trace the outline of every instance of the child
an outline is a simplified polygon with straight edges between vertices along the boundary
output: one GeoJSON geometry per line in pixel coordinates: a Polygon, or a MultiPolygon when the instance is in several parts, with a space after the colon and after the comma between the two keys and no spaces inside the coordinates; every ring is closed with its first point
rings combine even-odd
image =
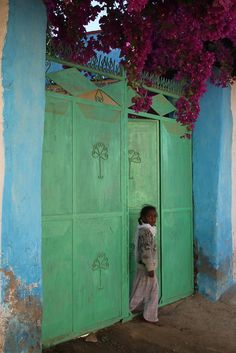
{"type": "Polygon", "coordinates": [[[154,323],[158,321],[158,285],[155,272],[157,264],[156,245],[155,239],[156,231],[156,227],[155,227],[157,215],[156,208],[149,205],[144,207],[143,207],[140,213],[139,223],[136,236],[135,252],[137,265],[137,271],[135,279],[134,278],[133,288],[130,301],[130,308],[131,312],[143,311],[143,316],[146,321],[154,323]]]}

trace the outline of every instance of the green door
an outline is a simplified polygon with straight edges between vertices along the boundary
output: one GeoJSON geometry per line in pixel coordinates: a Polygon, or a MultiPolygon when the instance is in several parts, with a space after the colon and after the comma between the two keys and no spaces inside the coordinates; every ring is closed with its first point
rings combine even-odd
{"type": "Polygon", "coordinates": [[[131,287],[135,271],[134,246],[134,237],[137,225],[138,214],[143,204],[151,204],[157,207],[158,212],[157,229],[157,242],[159,251],[158,262],[159,297],[161,305],[168,304],[193,293],[193,253],[192,230],[192,176],[191,153],[191,141],[180,138],[184,131],[182,127],[173,120],[162,122],[151,120],[129,119],[129,199],[130,229],[130,283],[131,287]]]}
{"type": "Polygon", "coordinates": [[[125,184],[123,169],[123,163],[125,159],[124,151],[121,147],[122,128],[121,111],[102,106],[93,106],[78,102],[75,106],[74,125],[74,161],[75,165],[74,186],[74,210],[75,214],[74,231],[74,268],[73,272],[74,282],[73,294],[74,298],[74,314],[73,323],[75,332],[84,332],[104,326],[111,322],[119,320],[122,316],[122,293],[123,271],[122,250],[125,230],[124,225],[125,200],[122,191],[125,184]]]}
{"type": "Polygon", "coordinates": [[[192,294],[193,290],[193,246],[192,225],[193,221],[192,216],[192,169],[191,146],[191,140],[179,138],[184,134],[184,129],[175,122],[160,122],[161,132],[161,218],[162,250],[162,304],[170,303],[192,294]]]}
{"type": "Polygon", "coordinates": [[[73,246],[73,212],[72,197],[73,193],[72,186],[73,174],[72,147],[72,102],[64,99],[58,99],[47,97],[46,105],[45,126],[43,150],[42,175],[42,214],[43,218],[42,229],[42,251],[43,289],[43,324],[42,333],[44,342],[57,337],[62,338],[72,333],[72,306],[73,298],[72,294],[73,282],[72,274],[73,264],[72,250],[73,246]]]}
{"type": "Polygon", "coordinates": [[[125,171],[126,159],[126,149],[122,147],[124,137],[125,127],[120,108],[101,104],[50,93],[47,97],[47,106],[43,152],[42,200],[43,206],[43,304],[44,313],[43,326],[43,342],[47,344],[59,342],[105,326],[119,320],[128,315],[128,300],[127,285],[128,281],[127,264],[126,199],[125,194],[126,175],[125,171]]]}
{"type": "MultiPolygon", "coordinates": [[[[159,208],[160,196],[159,192],[160,188],[159,179],[159,121],[130,119],[128,125],[128,138],[129,182],[129,206],[130,224],[129,228],[130,248],[130,286],[132,286],[136,265],[135,263],[134,252],[135,235],[140,211],[144,204],[150,204],[156,207],[159,215],[159,208]]],[[[160,233],[159,218],[157,224],[157,238],[158,248],[160,251],[160,233]]],[[[160,265],[158,266],[159,273],[158,274],[159,284],[161,281],[160,265]]],[[[158,263],[160,264],[160,253],[159,255],[158,263]]],[[[159,296],[162,295],[160,291],[159,296]]]]}

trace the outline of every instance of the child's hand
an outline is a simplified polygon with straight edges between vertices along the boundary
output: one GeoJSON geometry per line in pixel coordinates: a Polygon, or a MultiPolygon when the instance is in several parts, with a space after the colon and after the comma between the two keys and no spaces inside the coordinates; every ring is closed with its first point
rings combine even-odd
{"type": "Polygon", "coordinates": [[[154,277],[154,270],[152,271],[148,271],[148,276],[152,278],[154,277]]]}

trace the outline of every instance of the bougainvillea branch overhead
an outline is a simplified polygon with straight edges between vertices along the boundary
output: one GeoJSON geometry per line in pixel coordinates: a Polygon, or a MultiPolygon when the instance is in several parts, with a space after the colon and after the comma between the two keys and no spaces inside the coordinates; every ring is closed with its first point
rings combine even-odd
{"type": "MultiPolygon", "coordinates": [[[[180,98],[177,103],[178,113],[178,120],[191,131],[193,128],[199,114],[199,102],[201,97],[206,90],[206,85],[209,80],[215,84],[223,87],[231,83],[235,78],[236,74],[236,0],[130,0],[126,1],[116,0],[97,0],[94,6],[94,1],[86,0],[45,0],[48,13],[48,35],[54,46],[63,45],[74,49],[71,59],[85,61],[92,57],[94,48],[109,52],[111,47],[120,49],[128,75],[130,81],[136,80],[143,70],[162,76],[186,82],[185,89],[185,96],[180,98]],[[106,15],[100,18],[101,33],[98,40],[83,41],[86,35],[85,26],[105,10],[106,15]]],[[[147,110],[148,104],[144,104],[147,110]]]]}

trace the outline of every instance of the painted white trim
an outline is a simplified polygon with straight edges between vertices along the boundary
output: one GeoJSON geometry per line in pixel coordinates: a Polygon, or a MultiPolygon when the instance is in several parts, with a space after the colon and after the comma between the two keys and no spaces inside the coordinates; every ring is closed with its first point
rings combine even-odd
{"type": "Polygon", "coordinates": [[[231,212],[232,226],[233,249],[233,267],[234,279],[236,282],[236,84],[234,84],[231,88],[231,108],[233,120],[232,142],[232,208],[231,212]]]}
{"type": "MultiPolygon", "coordinates": [[[[4,122],[3,113],[4,104],[3,95],[2,72],[2,66],[3,50],[6,36],[7,32],[7,27],[9,11],[9,5],[8,0],[0,0],[0,266],[1,268],[2,250],[2,207],[3,191],[4,185],[5,163],[5,157],[4,146],[3,131],[4,125],[3,127],[4,122]]],[[[0,277],[0,303],[1,301],[1,275],[0,277]]]]}

